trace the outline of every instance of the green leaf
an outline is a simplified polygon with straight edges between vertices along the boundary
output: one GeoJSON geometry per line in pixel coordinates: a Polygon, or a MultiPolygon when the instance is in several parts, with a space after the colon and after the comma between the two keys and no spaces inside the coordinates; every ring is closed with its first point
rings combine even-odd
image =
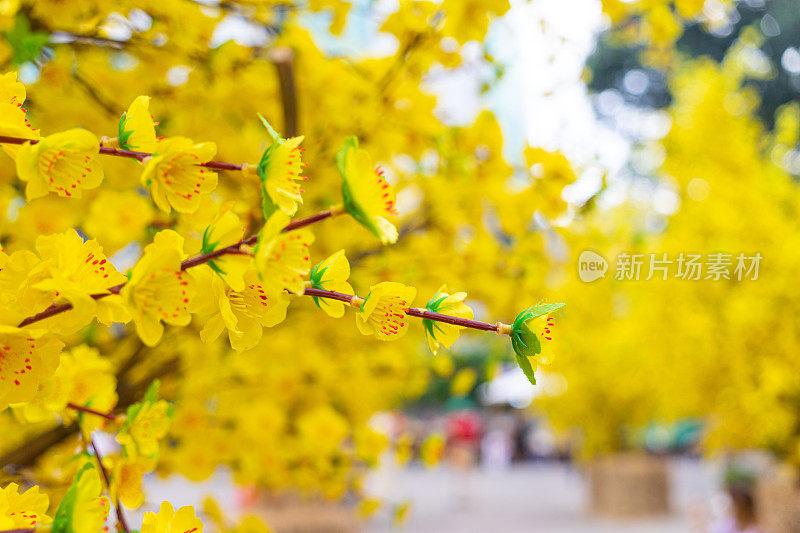
{"type": "Polygon", "coordinates": [[[42,49],[49,41],[49,33],[38,31],[31,31],[29,21],[23,14],[19,14],[15,20],[13,28],[3,32],[3,35],[13,50],[12,63],[18,65],[28,62],[32,62],[37,59],[42,49]]]}
{"type": "Polygon", "coordinates": [[[72,533],[72,517],[78,493],[78,482],[87,470],[94,470],[93,463],[85,463],[78,471],[74,477],[72,483],[63,497],[54,517],[51,527],[51,533],[72,533]]]}
{"type": "Polygon", "coordinates": [[[268,132],[272,138],[274,143],[279,143],[283,141],[283,139],[277,133],[268,121],[258,112],[257,115],[268,132]]]}
{"type": "Polygon", "coordinates": [[[150,385],[144,395],[143,400],[144,402],[155,403],[158,399],[158,393],[160,386],[160,381],[156,378],[150,385]]]}
{"type": "Polygon", "coordinates": [[[129,137],[133,134],[134,130],[125,131],[124,128],[126,124],[126,117],[127,113],[123,112],[120,119],[119,123],[118,132],[118,141],[120,148],[125,149],[132,149],[128,144],[129,137]]]}
{"type": "Polygon", "coordinates": [[[515,349],[515,357],[518,364],[529,381],[532,385],[536,385],[536,380],[533,368],[528,357],[518,354],[515,349]]]}

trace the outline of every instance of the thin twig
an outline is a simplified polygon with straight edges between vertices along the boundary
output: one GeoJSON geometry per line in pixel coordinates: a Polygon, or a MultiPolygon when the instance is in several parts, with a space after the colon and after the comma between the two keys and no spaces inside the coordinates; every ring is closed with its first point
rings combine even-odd
{"type": "Polygon", "coordinates": [[[110,413],[101,412],[87,407],[71,403],[67,403],[68,408],[82,412],[102,417],[110,421],[116,421],[117,415],[110,413]]]}
{"type": "MultiPolygon", "coordinates": [[[[110,497],[111,489],[111,483],[107,472],[102,462],[102,458],[99,452],[93,437],[90,437],[90,441],[96,458],[106,484],[109,495],[110,497]]],[[[129,533],[130,530],[128,526],[120,505],[118,496],[115,500],[115,509],[118,521],[122,529],[125,533],[129,533]]]]}

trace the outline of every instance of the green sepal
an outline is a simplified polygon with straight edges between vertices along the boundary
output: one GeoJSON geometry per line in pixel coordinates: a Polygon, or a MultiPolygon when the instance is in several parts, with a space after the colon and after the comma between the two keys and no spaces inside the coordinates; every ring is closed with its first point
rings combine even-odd
{"type": "Polygon", "coordinates": [[[67,490],[55,514],[51,527],[51,533],[73,533],[72,522],[72,517],[78,493],[78,483],[80,479],[88,469],[96,469],[92,463],[86,463],[76,473],[70,486],[67,490]]]}
{"type": "Polygon", "coordinates": [[[565,306],[565,303],[551,303],[538,305],[527,309],[519,314],[512,325],[511,340],[516,359],[518,364],[532,384],[536,384],[534,373],[529,357],[533,357],[542,352],[540,341],[536,334],[532,331],[528,325],[528,321],[553,312],[565,306]]]}
{"type": "Polygon", "coordinates": [[[132,149],[128,144],[128,140],[134,131],[132,130],[125,131],[124,129],[126,122],[126,112],[123,112],[120,118],[118,129],[118,134],[117,138],[120,148],[125,149],[132,149]]]}
{"type": "Polygon", "coordinates": [[[265,221],[278,209],[269,196],[266,187],[266,183],[273,151],[286,140],[281,138],[265,118],[260,113],[256,113],[272,138],[273,142],[265,149],[257,166],[257,174],[260,180],[261,186],[262,208],[262,215],[265,221]]]}
{"type": "MultiPolygon", "coordinates": [[[[439,312],[443,309],[441,305],[447,297],[447,295],[439,296],[438,292],[432,299],[427,302],[426,307],[427,310],[433,312],[439,312]]],[[[444,332],[436,321],[427,318],[423,318],[423,326],[427,335],[436,340],[434,328],[440,332],[444,333],[444,332]]]]}
{"type": "Polygon", "coordinates": [[[532,366],[530,361],[527,356],[521,355],[515,351],[515,356],[517,363],[529,381],[532,385],[536,385],[536,380],[534,370],[532,366]]]}
{"type": "Polygon", "coordinates": [[[158,379],[154,379],[144,394],[143,401],[151,403],[158,401],[158,394],[160,386],[160,382],[158,379]]]}

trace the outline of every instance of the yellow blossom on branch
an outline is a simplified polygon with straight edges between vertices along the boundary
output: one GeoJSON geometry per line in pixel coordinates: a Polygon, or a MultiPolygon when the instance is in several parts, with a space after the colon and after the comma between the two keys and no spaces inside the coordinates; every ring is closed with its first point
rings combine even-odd
{"type": "Polygon", "coordinates": [[[162,502],[158,513],[149,512],[145,513],[140,533],[203,533],[203,523],[196,517],[193,506],[184,506],[175,511],[173,506],[168,501],[162,502]]]}
{"type": "Polygon", "coordinates": [[[396,282],[382,282],[371,287],[369,293],[362,304],[356,316],[356,323],[360,332],[366,335],[374,335],[381,340],[393,340],[398,339],[406,333],[408,328],[408,321],[405,311],[411,304],[416,294],[416,289],[396,282]]]}

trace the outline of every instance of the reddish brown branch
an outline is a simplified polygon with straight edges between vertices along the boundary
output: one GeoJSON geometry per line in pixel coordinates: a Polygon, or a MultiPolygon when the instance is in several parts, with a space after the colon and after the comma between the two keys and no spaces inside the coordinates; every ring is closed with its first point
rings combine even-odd
{"type": "MultiPolygon", "coordinates": [[[[111,483],[107,471],[102,463],[102,459],[95,442],[93,438],[90,438],[91,445],[106,484],[109,495],[111,494],[111,483]]],[[[120,506],[119,498],[117,497],[115,501],[115,509],[117,518],[122,530],[126,533],[130,531],[123,513],[120,506]]]]}
{"type": "Polygon", "coordinates": [[[116,421],[117,415],[110,413],[101,412],[93,409],[72,403],[68,403],[67,407],[81,412],[90,414],[102,417],[110,421],[116,421]]]}
{"type": "MultiPolygon", "coordinates": [[[[225,255],[239,253],[242,246],[253,245],[257,242],[258,235],[253,235],[229,246],[185,260],[181,265],[181,269],[185,270],[208,262],[225,255]]],[[[24,327],[72,309],[72,304],[68,303],[52,304],[40,313],[26,318],[17,327],[24,327]]],[[[333,207],[325,211],[292,222],[283,228],[283,232],[295,230],[315,223],[336,215],[340,212],[339,208],[333,207]]],[[[109,288],[108,292],[92,294],[91,297],[96,300],[104,298],[112,294],[119,294],[126,283],[124,283],[109,288]]]]}

